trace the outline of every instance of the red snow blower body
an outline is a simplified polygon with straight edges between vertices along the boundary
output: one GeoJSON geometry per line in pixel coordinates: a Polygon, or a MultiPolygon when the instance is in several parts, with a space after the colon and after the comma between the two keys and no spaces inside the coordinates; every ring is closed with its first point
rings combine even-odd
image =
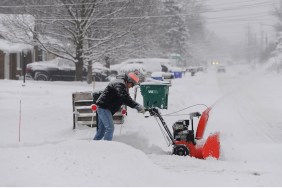
{"type": "Polygon", "coordinates": [[[149,111],[150,115],[154,116],[159,118],[165,131],[167,140],[173,145],[173,149],[172,153],[176,155],[185,156],[189,156],[201,159],[205,159],[209,157],[219,159],[220,155],[220,148],[219,133],[210,134],[205,141],[203,138],[204,133],[209,116],[209,113],[211,109],[209,106],[202,114],[198,112],[189,113],[190,117],[188,120],[179,120],[173,124],[172,129],[173,127],[173,135],[170,131],[167,126],[158,109],[154,108],[146,109],[146,111],[149,111]],[[197,128],[196,135],[194,135],[194,129],[193,120],[194,116],[200,118],[197,128]]]}

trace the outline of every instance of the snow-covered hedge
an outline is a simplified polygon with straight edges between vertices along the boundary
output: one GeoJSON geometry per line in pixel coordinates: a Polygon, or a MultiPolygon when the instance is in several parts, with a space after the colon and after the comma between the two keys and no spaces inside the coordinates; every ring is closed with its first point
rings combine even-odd
{"type": "Polygon", "coordinates": [[[264,70],[269,71],[282,72],[282,54],[277,55],[279,56],[275,56],[271,58],[267,61],[263,67],[264,70]]]}

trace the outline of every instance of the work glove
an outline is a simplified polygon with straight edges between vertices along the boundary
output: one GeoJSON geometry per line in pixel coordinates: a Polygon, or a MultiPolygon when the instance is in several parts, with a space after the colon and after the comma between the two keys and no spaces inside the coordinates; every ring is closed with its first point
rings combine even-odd
{"type": "Polygon", "coordinates": [[[143,113],[144,115],[145,111],[145,109],[142,105],[138,105],[135,107],[138,112],[139,113],[143,113]]]}

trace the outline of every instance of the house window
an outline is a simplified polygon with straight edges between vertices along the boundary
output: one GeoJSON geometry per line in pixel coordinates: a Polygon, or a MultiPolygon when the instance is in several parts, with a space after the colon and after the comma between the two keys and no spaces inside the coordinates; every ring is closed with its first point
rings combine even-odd
{"type": "Polygon", "coordinates": [[[43,50],[41,49],[39,49],[38,52],[38,61],[44,61],[45,59],[45,55],[43,50]]]}

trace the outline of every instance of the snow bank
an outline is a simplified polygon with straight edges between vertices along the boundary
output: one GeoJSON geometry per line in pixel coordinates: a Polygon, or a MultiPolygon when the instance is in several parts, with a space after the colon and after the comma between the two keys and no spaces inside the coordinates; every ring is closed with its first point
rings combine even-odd
{"type": "MultiPolygon", "coordinates": [[[[172,79],[172,84],[169,88],[168,109],[161,112],[170,130],[173,123],[180,119],[186,119],[189,113],[197,111],[202,112],[208,106],[214,105],[210,115],[204,138],[216,131],[220,131],[221,149],[222,153],[219,160],[209,159],[205,160],[171,155],[172,147],[168,146],[159,127],[159,122],[153,117],[145,118],[142,114],[138,114],[135,109],[128,108],[128,115],[123,125],[115,125],[114,141],[110,142],[92,140],[96,132],[95,128],[79,126],[73,131],[72,92],[78,92],[100,90],[106,87],[107,83],[97,82],[93,85],[89,85],[83,82],[44,82],[28,80],[24,86],[22,81],[0,80],[0,186],[118,186],[174,186],[278,186],[282,185],[281,134],[281,89],[282,76],[278,74],[264,74],[258,73],[253,70],[243,75],[238,67],[230,67],[225,74],[218,74],[214,71],[209,70],[205,73],[199,73],[192,77],[187,74],[182,79],[172,79]],[[21,101],[21,140],[19,143],[20,102],[21,101]],[[168,114],[187,108],[173,115],[168,114]]],[[[142,97],[138,88],[137,101],[142,103],[142,97]]],[[[196,117],[193,125],[197,125],[196,117]]],[[[133,89],[129,91],[133,96],[133,89]]]]}
{"type": "Polygon", "coordinates": [[[169,179],[162,179],[163,175],[167,176],[168,174],[160,168],[152,163],[144,153],[132,147],[122,143],[102,141],[98,142],[91,140],[72,140],[63,142],[51,144],[36,145],[27,147],[23,145],[11,148],[1,148],[1,154],[0,158],[1,164],[1,169],[9,169],[9,173],[1,170],[0,177],[1,186],[45,186],[85,186],[140,186],[173,185],[169,179]],[[13,153],[12,157],[8,153],[13,153]],[[9,183],[2,183],[4,182],[11,182],[9,183]]]}

